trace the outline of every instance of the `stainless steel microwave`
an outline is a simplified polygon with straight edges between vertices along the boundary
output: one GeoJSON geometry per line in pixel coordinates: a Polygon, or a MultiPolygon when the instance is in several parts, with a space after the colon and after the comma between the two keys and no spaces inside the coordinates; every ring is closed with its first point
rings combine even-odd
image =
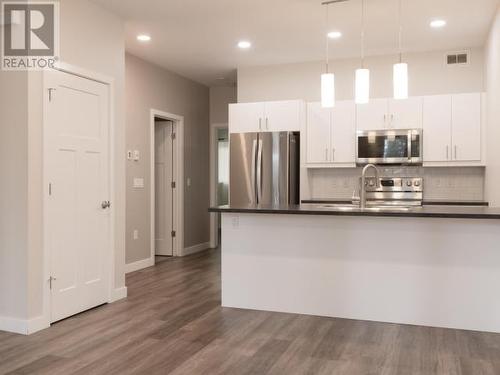
{"type": "Polygon", "coordinates": [[[401,130],[394,130],[361,131],[357,131],[356,142],[356,163],[361,165],[369,163],[380,164],[392,164],[417,165],[423,163],[423,132],[421,129],[401,130]]]}

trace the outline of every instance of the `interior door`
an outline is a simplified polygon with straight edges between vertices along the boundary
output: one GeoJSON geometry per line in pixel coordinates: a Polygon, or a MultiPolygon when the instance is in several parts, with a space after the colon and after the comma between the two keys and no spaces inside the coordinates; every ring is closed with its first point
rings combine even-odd
{"type": "Polygon", "coordinates": [[[156,255],[165,256],[173,256],[173,239],[171,233],[173,229],[173,190],[172,186],[173,178],[173,141],[172,137],[173,129],[173,121],[156,121],[155,124],[155,245],[156,255]]]}
{"type": "Polygon", "coordinates": [[[363,104],[357,104],[356,107],[357,114],[356,117],[357,126],[357,130],[382,130],[387,127],[387,123],[388,103],[387,99],[371,99],[369,103],[363,104]]]}
{"type": "Polygon", "coordinates": [[[398,100],[394,99],[390,99],[389,102],[388,127],[392,129],[422,129],[422,97],[410,97],[412,98],[398,100]]]}
{"type": "MultiPolygon", "coordinates": [[[[331,109],[327,108],[323,108],[319,102],[315,102],[313,103],[308,103],[307,110],[307,116],[306,151],[307,163],[329,163],[331,155],[329,151],[330,149],[331,127],[331,109]]],[[[352,142],[354,145],[354,135],[353,133],[352,142]]]]}
{"type": "Polygon", "coordinates": [[[332,142],[331,158],[334,163],[355,163],[356,135],[356,109],[354,101],[338,101],[332,111],[332,142]]]}
{"type": "Polygon", "coordinates": [[[46,96],[45,155],[44,166],[49,185],[46,206],[47,243],[50,255],[51,291],[51,322],[59,320],[104,303],[108,301],[110,266],[110,209],[107,203],[110,199],[109,184],[109,112],[108,89],[106,85],[68,74],[54,71],[46,74],[45,86],[50,94],[46,96]]]}
{"type": "Polygon", "coordinates": [[[453,160],[460,161],[481,161],[481,98],[479,93],[468,93],[466,94],[458,94],[452,96],[452,126],[453,160]]]}
{"type": "Polygon", "coordinates": [[[451,136],[452,120],[451,95],[436,95],[434,96],[428,96],[424,97],[423,108],[423,116],[424,162],[445,162],[451,159],[451,136]]]}

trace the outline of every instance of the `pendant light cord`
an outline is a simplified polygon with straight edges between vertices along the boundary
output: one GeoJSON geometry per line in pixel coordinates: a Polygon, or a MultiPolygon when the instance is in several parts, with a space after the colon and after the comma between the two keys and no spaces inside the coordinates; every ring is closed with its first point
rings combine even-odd
{"type": "Polygon", "coordinates": [[[326,4],[326,72],[328,75],[329,71],[329,39],[328,35],[329,19],[329,4],[326,4]]]}
{"type": "Polygon", "coordinates": [[[362,22],[361,29],[361,68],[364,68],[364,61],[365,53],[364,49],[365,33],[365,0],[361,0],[361,24],[362,22]]]}
{"type": "Polygon", "coordinates": [[[402,0],[399,0],[399,42],[398,40],[399,46],[399,63],[402,63],[402,0]]]}

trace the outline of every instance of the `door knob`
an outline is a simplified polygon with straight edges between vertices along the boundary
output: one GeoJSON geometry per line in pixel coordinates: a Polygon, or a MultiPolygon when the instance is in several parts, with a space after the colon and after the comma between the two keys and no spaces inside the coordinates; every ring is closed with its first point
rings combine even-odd
{"type": "Polygon", "coordinates": [[[101,204],[102,209],[105,209],[110,207],[111,206],[110,201],[103,201],[101,204]]]}

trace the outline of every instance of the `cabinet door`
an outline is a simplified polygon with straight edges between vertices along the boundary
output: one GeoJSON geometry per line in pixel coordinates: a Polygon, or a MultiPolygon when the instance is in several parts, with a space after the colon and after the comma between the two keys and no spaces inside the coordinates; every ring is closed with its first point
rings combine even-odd
{"type": "Polygon", "coordinates": [[[263,131],[300,131],[301,127],[300,120],[300,113],[302,102],[297,100],[290,101],[265,102],[265,113],[263,125],[263,131]]]}
{"type": "Polygon", "coordinates": [[[450,95],[438,95],[423,97],[423,130],[424,148],[423,150],[424,162],[445,162],[451,159],[451,152],[452,104],[450,95]]]}
{"type": "Polygon", "coordinates": [[[245,103],[229,104],[229,133],[235,133],[258,132],[264,127],[264,103],[256,102],[258,103],[245,103]]]}
{"type": "Polygon", "coordinates": [[[380,130],[386,128],[388,107],[388,103],[387,99],[372,99],[369,103],[363,104],[357,104],[356,107],[357,116],[356,117],[357,126],[357,130],[380,130]]]}
{"type": "Polygon", "coordinates": [[[331,114],[331,110],[327,108],[322,108],[321,103],[308,103],[307,107],[306,142],[306,159],[307,163],[326,163],[330,161],[331,155],[330,150],[331,114]]]}
{"type": "Polygon", "coordinates": [[[356,122],[356,104],[352,101],[338,101],[332,111],[332,143],[331,158],[334,163],[355,163],[355,144],[356,122]]]}
{"type": "Polygon", "coordinates": [[[480,93],[462,94],[452,95],[452,132],[453,160],[460,161],[481,161],[481,100],[480,93]]]}
{"type": "Polygon", "coordinates": [[[389,100],[389,108],[387,120],[388,128],[395,129],[422,129],[422,97],[413,97],[411,98],[398,100],[392,99],[389,100]]]}

